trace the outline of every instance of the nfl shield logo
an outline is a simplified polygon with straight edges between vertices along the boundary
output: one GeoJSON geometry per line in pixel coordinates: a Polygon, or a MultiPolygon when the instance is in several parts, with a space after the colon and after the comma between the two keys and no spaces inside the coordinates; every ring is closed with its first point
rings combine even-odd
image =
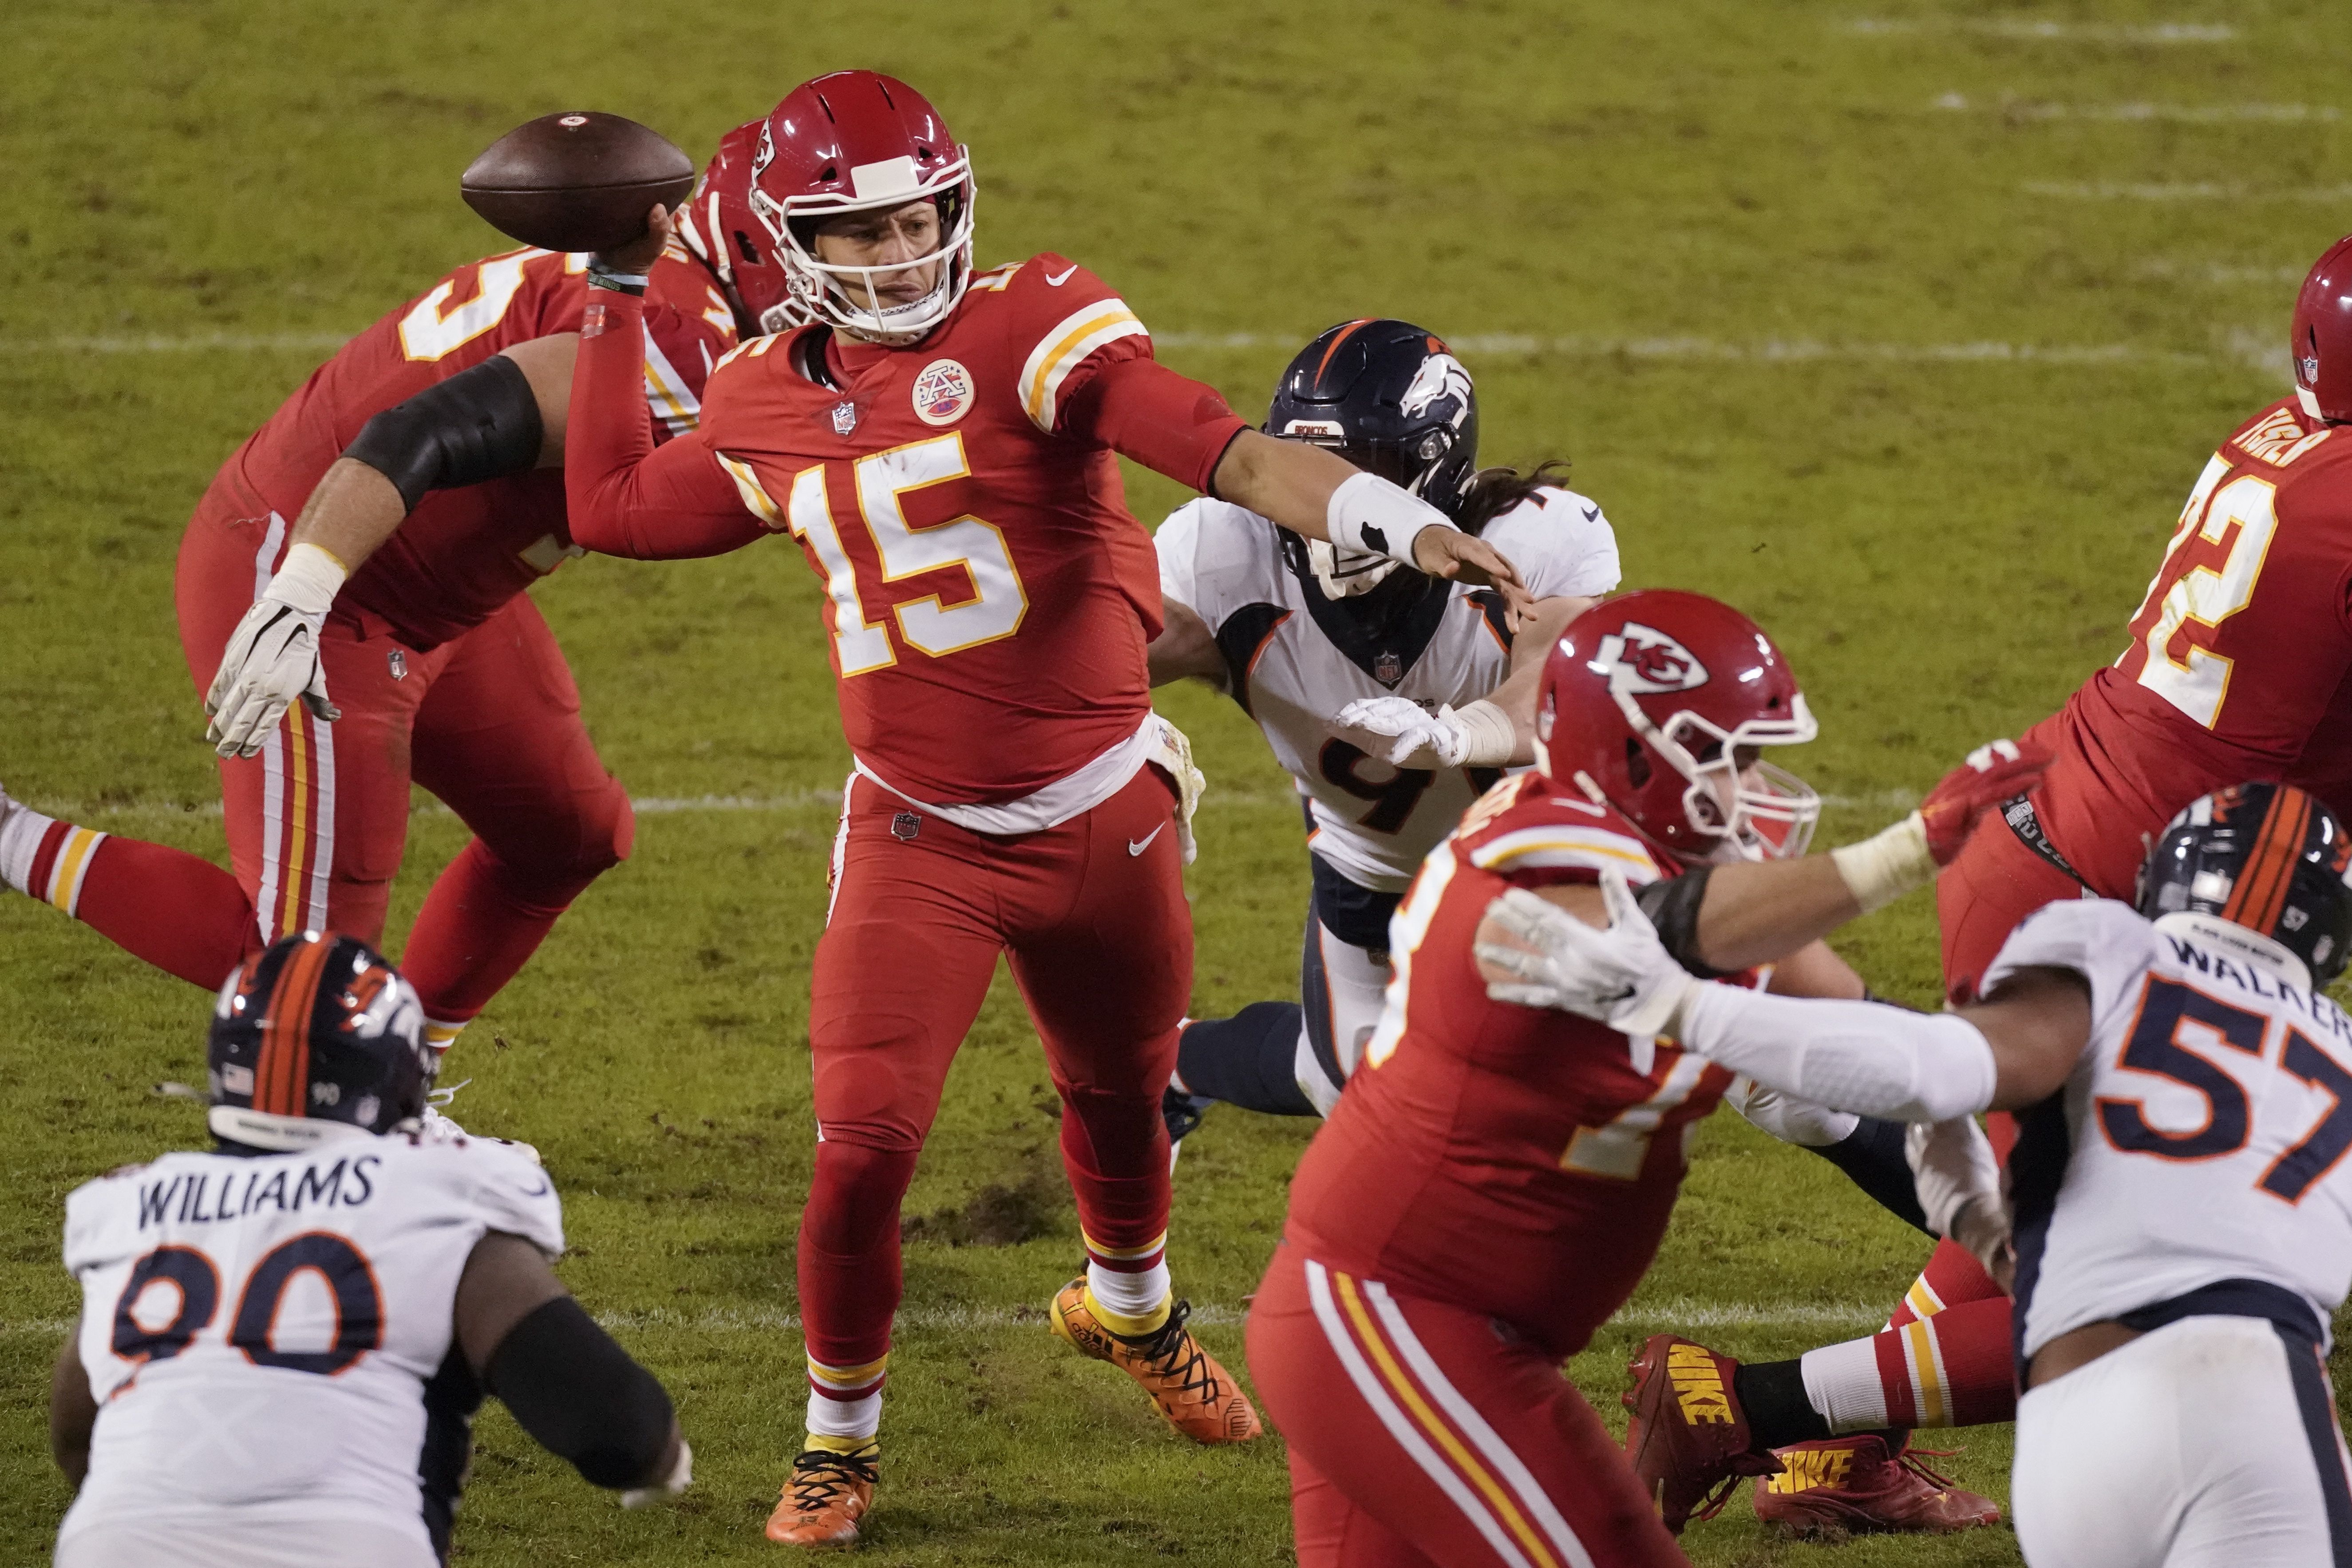
{"type": "Polygon", "coordinates": [[[900,811],[894,816],[890,826],[892,837],[903,842],[910,842],[918,837],[922,821],[917,814],[909,811],[900,811]]]}
{"type": "Polygon", "coordinates": [[[833,426],[837,436],[847,437],[854,431],[858,422],[858,412],[854,402],[845,401],[836,405],[832,415],[833,426]]]}
{"type": "Polygon", "coordinates": [[[1391,651],[1383,651],[1375,658],[1374,671],[1376,679],[1384,684],[1393,685],[1401,679],[1402,669],[1402,661],[1398,655],[1391,651]]]}

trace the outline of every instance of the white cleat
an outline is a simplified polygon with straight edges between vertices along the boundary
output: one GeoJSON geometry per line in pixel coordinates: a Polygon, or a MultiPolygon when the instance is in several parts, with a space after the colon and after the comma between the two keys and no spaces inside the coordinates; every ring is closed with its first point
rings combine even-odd
{"type": "Polygon", "coordinates": [[[439,1106],[447,1103],[465,1082],[446,1089],[431,1090],[426,1106],[415,1122],[415,1134],[420,1142],[439,1144],[475,1142],[500,1147],[539,1164],[544,1163],[536,1147],[525,1142],[471,1133],[440,1110],[439,1106]]]}

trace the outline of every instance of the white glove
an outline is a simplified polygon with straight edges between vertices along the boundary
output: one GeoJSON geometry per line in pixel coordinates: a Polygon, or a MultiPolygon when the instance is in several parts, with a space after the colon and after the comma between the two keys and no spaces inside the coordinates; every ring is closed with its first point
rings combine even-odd
{"type": "Polygon", "coordinates": [[[207,736],[221,757],[255,756],[292,701],[299,697],[317,719],[330,722],[342,716],[328,698],[319,644],[324,616],[347,574],[331,554],[308,543],[292,547],[284,564],[240,621],[228,642],[205,700],[207,736]]]}
{"type": "Polygon", "coordinates": [[[2009,1215],[2000,1190],[2000,1171],[1987,1137],[1972,1117],[1962,1116],[1933,1123],[1912,1123],[1906,1131],[1906,1151],[1924,1215],[1930,1228],[1967,1248],[2007,1290],[2014,1268],[2009,1215]]]}
{"type": "Polygon", "coordinates": [[[624,1490],[619,1500],[625,1510],[634,1510],[664,1501],[683,1492],[692,1483],[692,1456],[690,1447],[681,1437],[677,1458],[669,1475],[655,1485],[624,1490]]]}
{"type": "Polygon", "coordinates": [[[1448,707],[1433,713],[1409,699],[1391,695],[1351,700],[1335,718],[1333,728],[1352,732],[1370,742],[1361,749],[1393,766],[1432,769],[1460,765],[1466,752],[1468,739],[1448,707]]]}
{"type": "Polygon", "coordinates": [[[1604,930],[1589,926],[1572,913],[1525,889],[1513,889],[1488,903],[1486,915],[1525,945],[1527,950],[1479,942],[1474,951],[1477,959],[1520,977],[1525,984],[1493,982],[1486,986],[1489,998],[1517,1005],[1561,1010],[1596,1019],[1632,1037],[1679,1034],[1683,1008],[1705,983],[1692,976],[1667,952],[1622,875],[1612,869],[1601,872],[1601,889],[1612,924],[1604,930]]]}

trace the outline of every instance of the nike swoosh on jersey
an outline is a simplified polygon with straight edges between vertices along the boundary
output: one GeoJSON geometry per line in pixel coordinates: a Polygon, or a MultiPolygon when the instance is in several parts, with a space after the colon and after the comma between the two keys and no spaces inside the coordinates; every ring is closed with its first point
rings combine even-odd
{"type": "Polygon", "coordinates": [[[1130,857],[1138,857],[1147,849],[1167,826],[1164,822],[1140,840],[1129,839],[1127,847],[1130,857]]]}
{"type": "Polygon", "coordinates": [[[1596,505],[1590,505],[1585,510],[1585,517],[1588,521],[1598,521],[1601,516],[1601,509],[1596,505]]]}
{"type": "Polygon", "coordinates": [[[1045,273],[1045,280],[1049,286],[1058,287],[1066,281],[1077,269],[1077,266],[1074,263],[1058,275],[1045,273]]]}

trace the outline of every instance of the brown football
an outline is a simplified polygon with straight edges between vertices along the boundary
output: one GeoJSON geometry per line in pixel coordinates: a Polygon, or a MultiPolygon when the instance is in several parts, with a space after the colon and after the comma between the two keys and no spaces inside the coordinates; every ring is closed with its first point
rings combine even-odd
{"type": "Polygon", "coordinates": [[[461,193],[468,206],[502,233],[529,245],[560,252],[616,249],[646,235],[646,212],[656,202],[674,211],[688,198],[697,174],[687,154],[655,131],[621,116],[592,111],[570,111],[539,117],[505,134],[476,158],[461,177],[461,193]]]}

